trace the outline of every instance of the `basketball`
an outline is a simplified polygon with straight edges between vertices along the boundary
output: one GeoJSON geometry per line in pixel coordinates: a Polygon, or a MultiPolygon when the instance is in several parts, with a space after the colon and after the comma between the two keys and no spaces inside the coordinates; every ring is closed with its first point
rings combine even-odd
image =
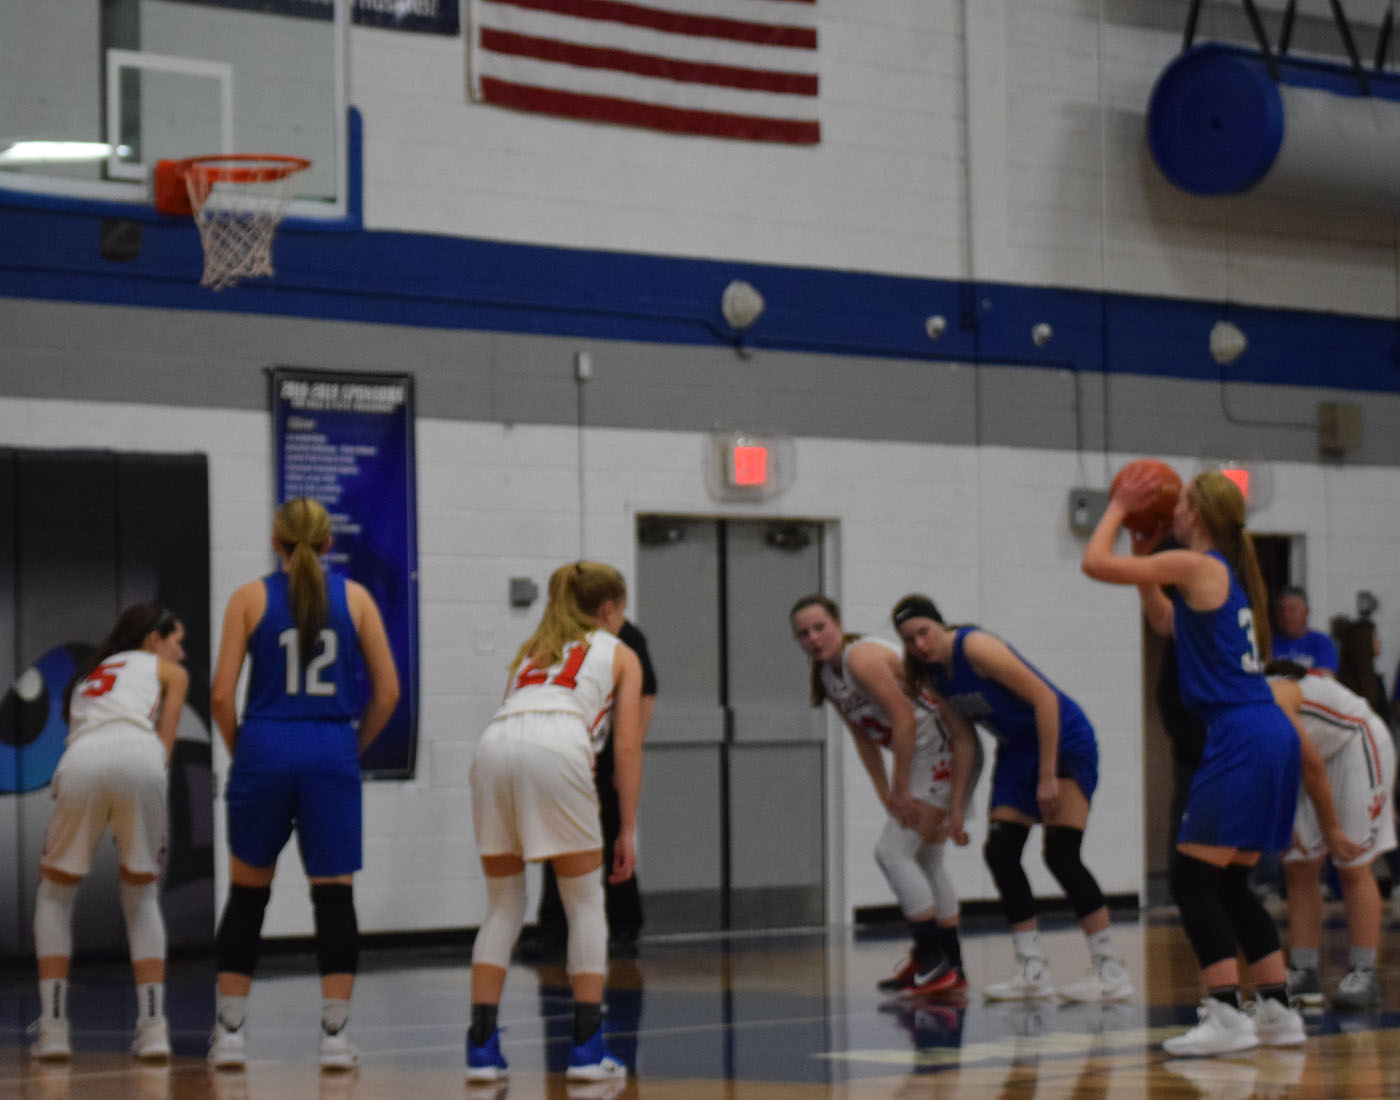
{"type": "Polygon", "coordinates": [[[1169,524],[1182,486],[1181,479],[1172,467],[1159,459],[1143,458],[1128,463],[1115,475],[1110,488],[1110,497],[1116,491],[1124,474],[1131,472],[1150,472],[1156,479],[1157,492],[1148,505],[1125,516],[1122,524],[1131,531],[1144,535],[1152,534],[1164,520],[1169,524]]]}

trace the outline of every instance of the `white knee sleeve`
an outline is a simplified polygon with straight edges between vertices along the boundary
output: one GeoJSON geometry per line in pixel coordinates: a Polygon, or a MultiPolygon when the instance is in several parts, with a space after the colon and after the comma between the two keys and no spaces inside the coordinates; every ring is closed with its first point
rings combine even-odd
{"type": "Polygon", "coordinates": [[[122,880],[120,884],[120,901],[126,923],[131,960],[159,959],[164,960],[166,952],[166,931],[159,903],[159,885],[155,881],[139,885],[122,880]]]}
{"type": "Polygon", "coordinates": [[[509,966],[512,949],[524,923],[527,902],[526,879],[523,871],[512,875],[486,877],[487,911],[474,942],[472,962],[505,968],[509,966]]]}
{"type": "Polygon", "coordinates": [[[916,858],[932,890],[938,918],[943,921],[957,917],[959,910],[958,895],[944,862],[945,843],[924,843],[919,850],[916,858]]]}
{"type": "Polygon", "coordinates": [[[900,825],[892,818],[887,821],[875,848],[875,858],[894,893],[903,915],[908,919],[936,911],[934,891],[915,855],[924,842],[916,831],[900,825]]]}
{"type": "Polygon", "coordinates": [[[557,878],[560,898],[568,920],[567,963],[570,976],[581,974],[606,973],[607,951],[607,925],[604,887],[599,871],[595,870],[582,875],[557,878]]]}
{"type": "Polygon", "coordinates": [[[69,957],[72,953],[72,911],[78,884],[61,884],[41,875],[36,896],[34,923],[35,952],[38,958],[57,956],[69,957]]]}

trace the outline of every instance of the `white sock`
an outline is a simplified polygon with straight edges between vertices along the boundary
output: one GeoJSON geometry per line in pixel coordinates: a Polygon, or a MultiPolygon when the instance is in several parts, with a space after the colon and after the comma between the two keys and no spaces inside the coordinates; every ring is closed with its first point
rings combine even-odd
{"type": "Polygon", "coordinates": [[[1092,957],[1096,958],[1113,957],[1113,947],[1111,929],[1106,928],[1098,932],[1087,935],[1088,946],[1092,957]]]}
{"type": "Polygon", "coordinates": [[[351,1002],[347,999],[323,998],[321,1025],[324,1033],[330,1035],[338,1034],[345,1026],[348,1021],[351,1002]]]}
{"type": "Polygon", "coordinates": [[[66,978],[39,979],[39,990],[42,1018],[48,1020],[67,1020],[68,982],[66,978]]]}
{"type": "Polygon", "coordinates": [[[246,1018],[247,996],[233,996],[220,994],[218,998],[218,1005],[217,1016],[219,1021],[226,1030],[231,1032],[240,1030],[244,1025],[246,1018]]]}
{"type": "Polygon", "coordinates": [[[1037,928],[1025,931],[1012,932],[1013,947],[1018,958],[1041,958],[1041,953],[1039,947],[1037,928]]]}
{"type": "Polygon", "coordinates": [[[165,986],[163,982],[137,984],[136,989],[138,1008],[138,1020],[158,1019],[164,1017],[165,986]]]}

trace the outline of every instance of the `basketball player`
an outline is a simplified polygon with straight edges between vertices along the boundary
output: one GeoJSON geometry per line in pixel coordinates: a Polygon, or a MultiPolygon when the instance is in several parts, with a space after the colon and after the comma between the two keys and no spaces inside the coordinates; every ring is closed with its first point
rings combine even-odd
{"type": "Polygon", "coordinates": [[[1294,843],[1283,859],[1287,896],[1290,945],[1289,991],[1302,1005],[1322,1004],[1323,996],[1318,974],[1323,911],[1320,874],[1328,849],[1322,822],[1330,817],[1362,851],[1355,859],[1334,862],[1341,885],[1349,932],[1349,969],[1339,983],[1332,1003],[1343,1008],[1372,1008],[1381,1002],[1376,967],[1383,901],[1372,868],[1373,859],[1397,847],[1391,795],[1395,774],[1395,750],[1388,727],[1364,700],[1333,677],[1312,673],[1295,663],[1275,661],[1268,665],[1269,684],[1279,705],[1293,718],[1325,763],[1325,782],[1337,810],[1320,814],[1306,789],[1300,792],[1294,827],[1294,843]]]}
{"type": "Polygon", "coordinates": [[[358,932],[351,878],[361,866],[362,817],[359,754],[379,734],[398,702],[399,680],[379,610],[364,586],[325,571],[319,559],[331,548],[331,518],[319,501],[297,497],[279,507],[271,537],[280,568],[235,590],[227,605],[211,692],[211,711],[232,759],[226,792],[231,885],[216,937],[218,1008],[208,1058],[216,1068],[236,1069],[246,1065],[245,1010],[260,947],[262,926],[278,856],[295,829],[311,893],[322,996],[320,1063],[324,1070],[351,1070],[359,1058],[346,1030],[358,956],[358,932]],[[240,724],[234,700],[245,658],[249,665],[247,695],[240,724]],[[369,700],[364,704],[359,683],[361,661],[369,682],[369,700]]]}
{"type": "Polygon", "coordinates": [[[1132,555],[1115,554],[1114,543],[1126,516],[1138,511],[1158,492],[1154,475],[1126,471],[1085,548],[1082,570],[1097,581],[1137,586],[1148,625],[1175,640],[1183,702],[1208,726],[1203,756],[1192,783],[1171,869],[1172,892],[1200,967],[1204,994],[1197,1027],[1162,1044],[1171,1055],[1216,1055],[1265,1045],[1294,1045],[1306,1039],[1302,1018],[1289,1000],[1279,935],[1266,909],[1248,886],[1248,873],[1264,849],[1283,850],[1289,845],[1300,780],[1300,734],[1275,703],[1259,655],[1269,651],[1267,595],[1250,537],[1244,526],[1244,500],[1238,488],[1218,470],[1201,473],[1180,492],[1169,527],[1183,548],[1152,552],[1167,532],[1167,522],[1148,534],[1132,533],[1132,555]],[[1242,949],[1257,988],[1252,1017],[1241,1009],[1237,953],[1242,949]]]}
{"type": "MultiPolygon", "coordinates": [[[[898,601],[892,615],[905,648],[907,674],[915,683],[929,683],[965,722],[984,725],[997,739],[984,859],[993,876],[1012,935],[1018,970],[1011,978],[988,986],[983,993],[990,1000],[1031,1000],[1056,994],[1039,944],[1034,898],[1020,859],[1032,825],[1043,824],[1043,856],[1047,866],[1064,889],[1087,940],[1091,966],[1089,975],[1059,989],[1060,995],[1072,1001],[1110,1002],[1131,998],[1134,987],[1113,950],[1109,910],[1097,881],[1081,860],[1080,851],[1098,775],[1095,733],[1079,706],[999,638],[974,626],[947,627],[937,607],[928,596],[913,594],[898,601]]],[[[960,810],[955,804],[949,828],[961,831],[960,810]]]]}
{"type": "Polygon", "coordinates": [[[167,769],[188,687],[188,674],[182,666],[184,627],[169,610],[156,603],[140,603],[128,607],[65,689],[64,710],[70,731],[51,784],[55,800],[41,857],[34,923],[41,1009],[31,1053],[41,1060],[61,1060],[70,1057],[67,991],[72,945],[72,912],[77,888],[106,829],[112,830],[120,863],[120,902],[125,920],[138,1004],[137,1029],[131,1052],[140,1060],[161,1061],[170,1056],[169,1031],[164,1009],[166,931],[160,907],[158,878],[163,865],[167,827],[167,769]]]}
{"type": "Polygon", "coordinates": [[[944,841],[950,834],[960,846],[968,842],[962,827],[949,830],[950,806],[957,805],[956,820],[960,823],[980,765],[980,745],[969,728],[959,725],[955,736],[941,719],[939,702],[929,690],[912,696],[903,678],[900,651],[892,642],[842,633],[838,606],[826,596],[816,594],[799,598],[789,614],[794,637],[811,662],[811,705],[830,702],[850,730],[856,750],[888,815],[874,855],[893,891],[913,937],[913,948],[892,977],[880,983],[881,991],[909,994],[958,993],[967,989],[958,935],[959,905],[956,891],[944,864],[944,841]],[[887,774],[881,748],[889,749],[892,764],[887,774]]]}
{"type": "Polygon", "coordinates": [[[553,867],[568,926],[567,962],[573,996],[573,1036],[565,1077],[575,1081],[604,1081],[626,1077],[627,1067],[607,1052],[602,1033],[602,999],[607,959],[607,927],[601,867],[604,846],[593,774],[594,758],[611,726],[620,820],[609,881],[626,881],[636,863],[635,826],[641,779],[641,665],[635,653],[618,639],[626,605],[626,585],[618,571],[600,563],[580,562],[559,566],[550,577],[548,601],[539,624],[514,657],[504,700],[477,745],[470,775],[475,833],[486,883],[487,908],[473,947],[471,978],[471,1022],[465,1047],[469,1082],[501,1080],[509,1070],[499,1045],[498,1007],[512,950],[523,925],[526,906],[525,864],[548,859],[553,867]]]}

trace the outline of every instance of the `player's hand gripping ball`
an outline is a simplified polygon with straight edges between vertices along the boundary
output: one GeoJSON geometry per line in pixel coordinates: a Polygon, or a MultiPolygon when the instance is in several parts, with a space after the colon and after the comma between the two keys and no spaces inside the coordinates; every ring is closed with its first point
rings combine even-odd
{"type": "Polygon", "coordinates": [[[1181,479],[1172,467],[1159,459],[1143,458],[1128,463],[1115,475],[1110,488],[1110,496],[1115,496],[1123,480],[1148,482],[1154,488],[1124,516],[1123,525],[1130,531],[1143,536],[1151,536],[1164,523],[1169,526],[1182,486],[1181,479]]]}

